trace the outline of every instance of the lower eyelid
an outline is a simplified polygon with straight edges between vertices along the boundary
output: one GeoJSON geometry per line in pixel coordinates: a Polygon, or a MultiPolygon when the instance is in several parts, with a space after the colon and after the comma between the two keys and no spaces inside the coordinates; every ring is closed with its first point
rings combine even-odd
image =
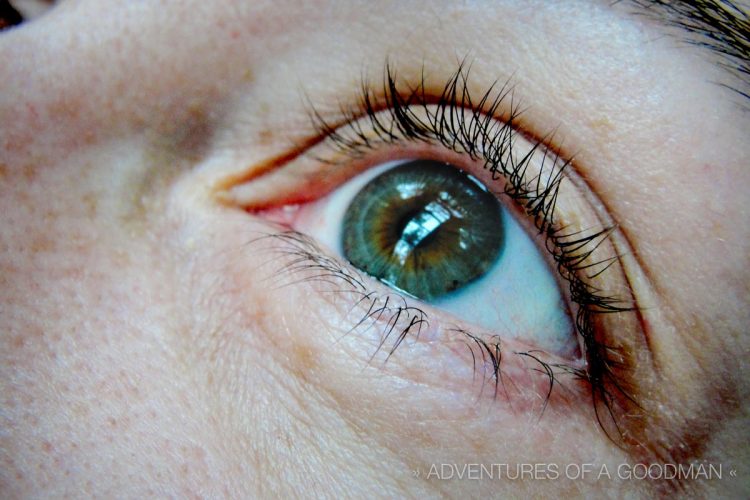
{"type": "Polygon", "coordinates": [[[335,347],[340,348],[342,339],[350,339],[356,356],[360,357],[364,366],[378,366],[418,383],[428,383],[445,389],[506,402],[518,411],[541,410],[554,401],[569,401],[585,397],[587,387],[579,375],[584,365],[543,353],[518,341],[501,339],[489,332],[470,331],[456,324],[442,313],[411,299],[401,296],[325,253],[307,236],[289,230],[263,236],[253,243],[262,246],[262,251],[277,260],[269,271],[277,287],[300,286],[310,287],[310,293],[332,305],[341,317],[331,319],[333,324],[341,326],[334,335],[335,347]],[[555,385],[563,390],[563,395],[552,394],[555,385]]]}

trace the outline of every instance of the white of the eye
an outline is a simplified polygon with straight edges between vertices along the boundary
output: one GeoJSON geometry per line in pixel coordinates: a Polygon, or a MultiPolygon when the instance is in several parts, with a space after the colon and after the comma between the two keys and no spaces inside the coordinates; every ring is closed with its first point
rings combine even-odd
{"type": "Polygon", "coordinates": [[[573,333],[572,323],[552,271],[537,247],[515,218],[504,209],[504,231],[505,245],[498,261],[488,273],[471,284],[436,300],[432,304],[502,335],[532,343],[548,351],[571,356],[576,350],[577,340],[573,333]]]}
{"type": "MultiPolygon", "coordinates": [[[[569,315],[553,273],[537,246],[508,210],[503,209],[505,245],[498,261],[486,274],[471,284],[429,303],[460,318],[496,333],[502,337],[518,339],[542,349],[562,355],[572,355],[576,350],[577,342],[569,315]]],[[[321,243],[342,256],[341,235],[343,218],[346,210],[357,193],[378,175],[410,160],[401,160],[386,163],[357,176],[324,198],[301,209],[295,223],[296,229],[316,238],[321,243]]]]}

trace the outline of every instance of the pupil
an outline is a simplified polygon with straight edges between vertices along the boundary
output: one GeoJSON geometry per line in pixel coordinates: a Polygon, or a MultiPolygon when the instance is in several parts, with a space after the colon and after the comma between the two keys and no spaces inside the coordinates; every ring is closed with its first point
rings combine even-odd
{"type": "Polygon", "coordinates": [[[428,160],[413,160],[385,172],[372,180],[355,196],[345,214],[342,231],[342,244],[345,256],[353,265],[390,285],[417,297],[427,300],[435,299],[463,287],[487,273],[500,256],[503,246],[502,210],[498,200],[467,175],[449,164],[428,160]]]}

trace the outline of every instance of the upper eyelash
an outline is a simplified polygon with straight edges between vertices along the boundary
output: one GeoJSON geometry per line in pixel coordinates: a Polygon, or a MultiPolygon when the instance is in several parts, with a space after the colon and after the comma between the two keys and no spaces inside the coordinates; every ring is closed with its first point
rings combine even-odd
{"type": "MultiPolygon", "coordinates": [[[[376,94],[366,78],[362,79],[358,102],[352,107],[340,107],[343,126],[330,124],[310,103],[310,115],[320,136],[337,150],[352,158],[359,158],[379,146],[414,141],[441,145],[452,151],[467,155],[474,161],[481,161],[494,180],[502,178],[508,183],[502,192],[521,205],[545,239],[547,251],[552,255],[559,273],[569,286],[571,300],[578,305],[574,323],[577,333],[582,337],[588,368],[562,367],[589,382],[597,420],[608,435],[598,405],[602,402],[614,424],[617,434],[622,434],[614,416],[615,391],[632,403],[637,404],[629,389],[613,370],[623,368],[618,350],[597,339],[592,319],[593,315],[631,311],[635,308],[631,303],[597,288],[589,281],[607,270],[619,257],[590,262],[592,253],[610,236],[615,226],[569,233],[555,225],[554,213],[560,184],[570,163],[545,145],[555,134],[549,135],[535,142],[531,150],[518,160],[513,153],[514,139],[518,133],[516,124],[521,111],[513,98],[513,90],[508,82],[498,88],[497,81],[476,101],[472,99],[468,86],[470,69],[463,61],[438,94],[428,94],[424,68],[419,83],[402,91],[394,68],[387,61],[381,93],[376,94]],[[526,179],[526,172],[532,156],[539,148],[550,154],[553,165],[548,174],[526,179]],[[504,119],[499,114],[509,99],[510,103],[504,119]],[[373,134],[366,134],[362,119],[373,134]],[[425,118],[419,117],[415,110],[419,110],[425,118]]],[[[548,161],[546,153],[541,162],[548,161]]]]}

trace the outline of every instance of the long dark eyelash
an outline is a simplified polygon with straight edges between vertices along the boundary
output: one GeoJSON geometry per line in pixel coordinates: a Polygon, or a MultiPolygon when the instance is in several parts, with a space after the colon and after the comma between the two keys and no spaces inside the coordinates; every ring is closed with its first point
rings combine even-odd
{"type": "MultiPolygon", "coordinates": [[[[454,152],[467,155],[491,174],[493,180],[503,180],[507,184],[499,194],[505,194],[522,207],[545,239],[547,249],[554,259],[558,271],[569,286],[571,300],[578,305],[574,321],[577,332],[582,338],[588,365],[586,369],[548,365],[532,353],[520,353],[537,362],[550,381],[545,407],[555,384],[555,368],[589,382],[597,420],[609,436],[600,408],[602,403],[615,426],[616,433],[622,435],[615,419],[614,405],[618,394],[637,404],[615,372],[623,368],[620,352],[597,339],[593,319],[595,315],[633,310],[631,303],[597,288],[590,282],[610,267],[619,257],[590,262],[592,254],[608,238],[615,228],[608,227],[580,232],[567,232],[555,225],[554,214],[559,189],[570,163],[544,145],[554,138],[554,132],[535,143],[531,150],[518,159],[514,153],[514,145],[518,132],[519,105],[514,100],[512,86],[507,82],[501,86],[496,82],[475,102],[468,89],[470,68],[463,61],[437,95],[428,93],[424,68],[418,84],[403,91],[393,67],[387,62],[381,92],[375,93],[365,77],[362,81],[359,102],[352,108],[340,107],[340,114],[347,125],[342,127],[332,125],[312,106],[310,114],[319,133],[337,150],[349,158],[360,158],[381,146],[417,142],[440,145],[454,152]],[[540,174],[527,179],[528,166],[537,150],[544,150],[540,174]]],[[[477,344],[482,356],[491,361],[496,385],[501,384],[499,366],[501,360],[499,343],[494,347],[469,334],[469,339],[477,344]]]]}
{"type": "Polygon", "coordinates": [[[327,284],[331,286],[328,291],[354,296],[355,300],[351,310],[358,309],[364,311],[344,335],[348,335],[354,332],[364,333],[379,323],[385,323],[385,328],[381,331],[379,344],[372,355],[371,360],[381,351],[386,350],[386,361],[409,335],[419,336],[420,331],[428,325],[427,314],[419,308],[408,304],[404,298],[397,294],[381,294],[370,291],[365,284],[363,276],[359,272],[322,252],[311,238],[299,232],[287,230],[263,235],[253,241],[265,240],[277,242],[268,249],[284,257],[284,272],[289,276],[300,277],[291,282],[281,282],[279,286],[287,286],[302,282],[327,284]]]}
{"type": "MultiPolygon", "coordinates": [[[[349,312],[358,311],[353,326],[343,333],[341,338],[354,333],[362,334],[379,324],[385,324],[379,330],[380,339],[370,358],[371,363],[380,352],[385,352],[385,363],[409,335],[418,340],[421,330],[428,325],[427,314],[421,309],[411,305],[399,294],[382,294],[368,289],[363,275],[355,269],[324,253],[313,239],[303,233],[283,229],[277,232],[263,234],[248,243],[257,243],[262,240],[270,242],[265,249],[274,252],[274,257],[266,263],[279,265],[278,257],[284,257],[280,267],[284,275],[295,278],[290,281],[278,280],[279,274],[274,269],[274,279],[279,287],[291,286],[302,282],[326,285],[321,291],[337,294],[346,294],[353,303],[349,312]]],[[[516,393],[520,391],[511,377],[504,376],[501,365],[506,354],[512,354],[532,360],[537,366],[529,369],[546,375],[549,382],[539,417],[543,416],[555,386],[561,386],[559,375],[564,373],[578,376],[577,372],[567,365],[546,363],[537,355],[540,351],[513,351],[506,353],[499,337],[484,339],[464,329],[454,327],[447,330],[460,335],[459,339],[467,346],[472,357],[474,378],[481,373],[483,381],[478,395],[484,394],[486,380],[490,378],[494,383],[493,400],[501,394],[512,407],[512,399],[508,387],[512,386],[516,393]]]]}

